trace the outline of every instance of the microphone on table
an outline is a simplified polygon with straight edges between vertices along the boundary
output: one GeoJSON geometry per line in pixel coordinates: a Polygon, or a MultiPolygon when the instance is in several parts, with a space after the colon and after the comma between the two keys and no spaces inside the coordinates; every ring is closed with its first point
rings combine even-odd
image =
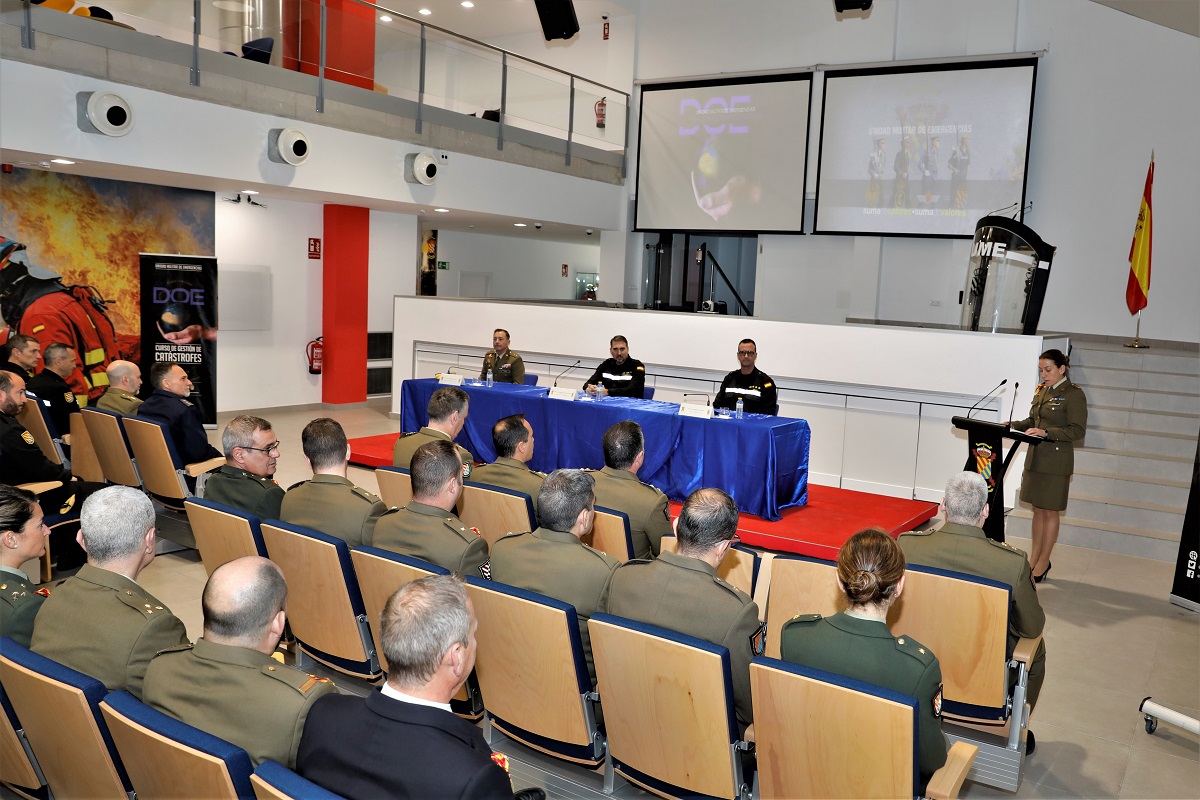
{"type": "Polygon", "coordinates": [[[577,359],[574,363],[560,373],[555,379],[552,386],[557,387],[558,382],[565,374],[573,369],[581,363],[581,359],[577,359]]]}
{"type": "Polygon", "coordinates": [[[445,371],[446,374],[458,374],[454,372],[454,370],[457,365],[449,365],[445,371]]]}
{"type": "Polygon", "coordinates": [[[1007,378],[1006,378],[984,396],[979,399],[968,411],[966,417],[970,418],[971,413],[983,402],[992,396],[1003,386],[1007,383],[1007,378]]]}
{"type": "Polygon", "coordinates": [[[1010,417],[1008,423],[1008,427],[1011,428],[1012,421],[1014,414],[1015,408],[1015,404],[1019,387],[1019,380],[1014,385],[1013,401],[1010,407],[1010,417]]]}
{"type": "Polygon", "coordinates": [[[697,396],[705,398],[706,406],[711,406],[711,398],[707,394],[701,393],[684,393],[682,398],[695,397],[697,396]]]}

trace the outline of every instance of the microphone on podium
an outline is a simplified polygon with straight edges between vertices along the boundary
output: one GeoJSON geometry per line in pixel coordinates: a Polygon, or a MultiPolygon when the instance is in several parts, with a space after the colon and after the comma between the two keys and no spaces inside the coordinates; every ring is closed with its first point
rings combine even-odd
{"type": "Polygon", "coordinates": [[[577,359],[574,363],[560,373],[555,379],[553,383],[553,387],[557,387],[558,380],[562,378],[565,374],[573,369],[581,363],[581,359],[577,359]]]}
{"type": "Polygon", "coordinates": [[[966,417],[969,419],[973,411],[983,402],[992,396],[1003,386],[1007,383],[1007,378],[1005,378],[990,391],[978,400],[976,402],[968,411],[966,417]]]}
{"type": "Polygon", "coordinates": [[[1010,415],[1007,426],[1011,429],[1011,426],[1015,410],[1015,404],[1019,387],[1019,380],[1014,385],[1013,400],[1010,406],[1010,415]]]}

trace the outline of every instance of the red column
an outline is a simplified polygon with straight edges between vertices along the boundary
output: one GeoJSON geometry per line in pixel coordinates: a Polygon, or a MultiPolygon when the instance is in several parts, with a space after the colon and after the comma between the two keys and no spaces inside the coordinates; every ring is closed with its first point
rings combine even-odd
{"type": "MultiPolygon", "coordinates": [[[[373,8],[348,0],[327,0],[327,29],[326,78],[371,90],[374,86],[375,36],[375,12],[373,8]]],[[[283,8],[283,35],[281,64],[285,68],[313,75],[318,74],[320,47],[320,0],[301,0],[297,3],[286,3],[283,8]]]]}
{"type": "Polygon", "coordinates": [[[326,403],[350,403],[366,401],[367,319],[369,239],[369,209],[338,205],[324,205],[323,293],[322,332],[325,347],[322,386],[322,401],[326,403]]]}

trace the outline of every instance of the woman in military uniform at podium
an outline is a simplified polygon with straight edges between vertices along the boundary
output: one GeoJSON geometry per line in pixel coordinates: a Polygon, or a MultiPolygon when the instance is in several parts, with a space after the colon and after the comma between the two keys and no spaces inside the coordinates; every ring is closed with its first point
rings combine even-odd
{"type": "Polygon", "coordinates": [[[1024,420],[1012,423],[1012,428],[1030,435],[1045,437],[1046,441],[1029,449],[1020,491],[1020,500],[1031,504],[1033,513],[1031,551],[1029,555],[1034,581],[1040,583],[1051,568],[1051,554],[1058,537],[1061,513],[1067,506],[1075,443],[1083,438],[1087,424],[1087,403],[1083,390],[1068,379],[1069,358],[1057,349],[1050,349],[1040,355],[1039,362],[1040,383],[1035,392],[1029,417],[1024,420]]]}

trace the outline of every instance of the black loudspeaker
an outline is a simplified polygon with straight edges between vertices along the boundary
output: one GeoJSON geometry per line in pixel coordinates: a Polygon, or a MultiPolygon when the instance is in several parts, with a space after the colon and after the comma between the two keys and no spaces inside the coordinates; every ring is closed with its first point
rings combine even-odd
{"type": "Polygon", "coordinates": [[[835,11],[840,14],[850,11],[870,11],[873,0],[834,0],[835,11]]]}
{"type": "Polygon", "coordinates": [[[549,41],[556,39],[569,39],[579,32],[580,28],[572,0],[535,0],[535,4],[545,39],[549,41]]]}

